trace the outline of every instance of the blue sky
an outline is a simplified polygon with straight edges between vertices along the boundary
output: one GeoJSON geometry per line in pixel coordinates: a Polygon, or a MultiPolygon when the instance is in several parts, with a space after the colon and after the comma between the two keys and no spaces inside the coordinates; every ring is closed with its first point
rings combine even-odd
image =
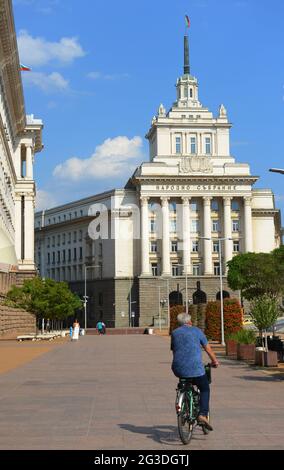
{"type": "Polygon", "coordinates": [[[231,153],[238,161],[250,163],[252,174],[262,177],[256,187],[272,188],[275,193],[278,207],[284,209],[284,176],[267,172],[270,166],[284,168],[284,31],[283,26],[284,4],[282,0],[151,0],[108,0],[13,0],[14,12],[22,62],[32,67],[32,73],[23,73],[26,110],[44,121],[44,151],[36,157],[36,176],[39,198],[39,207],[63,203],[116,187],[123,187],[136,165],[148,159],[148,145],[144,137],[161,101],[168,109],[175,99],[175,80],[182,72],[184,21],[185,13],[191,17],[190,44],[192,74],[199,78],[199,95],[201,102],[216,114],[220,104],[224,102],[233,126],[231,133],[231,153]]]}

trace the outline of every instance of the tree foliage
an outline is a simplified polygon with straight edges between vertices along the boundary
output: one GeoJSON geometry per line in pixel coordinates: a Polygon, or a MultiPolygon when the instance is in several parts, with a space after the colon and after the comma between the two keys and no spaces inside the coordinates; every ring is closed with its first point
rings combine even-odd
{"type": "Polygon", "coordinates": [[[266,294],[272,298],[278,298],[284,291],[284,247],[275,250],[271,253],[246,253],[235,256],[232,260],[228,262],[228,283],[230,288],[234,290],[241,290],[243,297],[249,300],[262,296],[266,294]]]}
{"type": "Polygon", "coordinates": [[[38,277],[25,281],[22,287],[13,286],[7,295],[8,300],[12,301],[18,306],[36,315],[37,318],[48,318],[52,320],[62,320],[74,314],[75,310],[82,308],[82,303],[79,297],[71,292],[67,284],[63,282],[59,282],[49,279],[44,280],[38,277]]]}
{"type": "Polygon", "coordinates": [[[278,303],[276,299],[272,299],[269,295],[264,295],[255,299],[251,303],[251,310],[250,314],[253,322],[262,335],[262,331],[267,329],[273,326],[277,320],[279,313],[279,308],[278,303]]]}

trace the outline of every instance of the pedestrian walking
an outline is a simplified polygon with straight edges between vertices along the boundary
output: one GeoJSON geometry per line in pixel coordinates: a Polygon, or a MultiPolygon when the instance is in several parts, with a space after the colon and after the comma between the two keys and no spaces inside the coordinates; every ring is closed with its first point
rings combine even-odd
{"type": "Polygon", "coordinates": [[[79,338],[80,325],[77,319],[76,318],[73,324],[73,333],[72,340],[78,340],[79,338]]]}

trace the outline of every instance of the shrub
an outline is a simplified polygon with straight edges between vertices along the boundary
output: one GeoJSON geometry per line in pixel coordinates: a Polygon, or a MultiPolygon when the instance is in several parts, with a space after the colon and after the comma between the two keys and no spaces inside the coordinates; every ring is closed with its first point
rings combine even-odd
{"type": "Polygon", "coordinates": [[[231,335],[230,338],[237,342],[239,344],[255,344],[256,340],[256,336],[254,331],[252,330],[240,329],[240,330],[231,335]]]}
{"type": "Polygon", "coordinates": [[[170,308],[170,333],[179,326],[177,320],[177,318],[178,314],[183,313],[185,310],[183,306],[181,305],[175,305],[170,308]]]}
{"type": "MultiPolygon", "coordinates": [[[[242,328],[242,309],[238,300],[236,299],[224,299],[223,306],[224,304],[224,332],[226,338],[233,333],[236,332],[242,328]]],[[[211,301],[213,302],[208,302],[206,312],[206,330],[205,332],[207,337],[212,340],[221,341],[221,305],[220,301],[211,301]]]]}

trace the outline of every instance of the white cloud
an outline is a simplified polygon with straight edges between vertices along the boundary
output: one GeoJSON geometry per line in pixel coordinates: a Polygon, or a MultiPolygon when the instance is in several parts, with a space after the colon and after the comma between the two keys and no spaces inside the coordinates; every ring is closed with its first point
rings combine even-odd
{"type": "Polygon", "coordinates": [[[60,73],[56,72],[52,72],[51,74],[47,74],[40,72],[28,72],[23,75],[23,79],[24,83],[28,86],[35,86],[39,88],[46,93],[65,92],[69,90],[69,81],[64,78],[60,73]]]}
{"type": "Polygon", "coordinates": [[[41,210],[45,210],[52,207],[56,206],[57,203],[55,197],[50,193],[44,190],[37,190],[36,197],[36,209],[37,211],[41,210]]]}
{"type": "Polygon", "coordinates": [[[78,38],[74,37],[70,38],[64,37],[57,42],[50,42],[41,37],[33,37],[25,30],[20,30],[18,37],[18,42],[20,61],[30,66],[40,66],[45,65],[51,62],[55,62],[62,65],[71,63],[76,59],[82,57],[86,54],[78,41],[78,38]]]}
{"type": "Polygon", "coordinates": [[[142,157],[142,137],[136,136],[131,139],[125,136],[119,136],[112,139],[106,139],[101,145],[97,146],[94,153],[90,158],[82,159],[75,157],[67,160],[61,164],[57,165],[52,175],[61,179],[73,181],[85,180],[91,178],[96,179],[100,179],[116,177],[133,172],[137,165],[136,159],[142,157]]]}
{"type": "Polygon", "coordinates": [[[105,80],[117,80],[127,78],[129,78],[129,74],[127,73],[106,74],[104,74],[100,73],[102,72],[95,71],[87,74],[87,77],[94,80],[100,79],[105,80]]]}

